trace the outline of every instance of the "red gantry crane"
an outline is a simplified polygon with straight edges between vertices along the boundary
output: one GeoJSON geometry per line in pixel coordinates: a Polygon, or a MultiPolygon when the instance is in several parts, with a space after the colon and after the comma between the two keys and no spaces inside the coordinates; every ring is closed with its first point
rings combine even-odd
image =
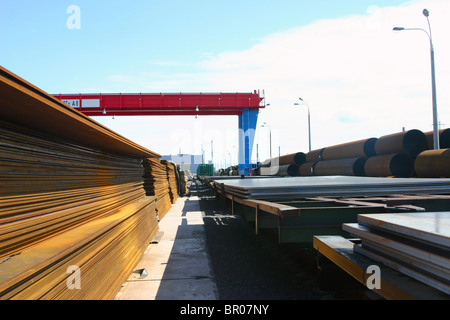
{"type": "Polygon", "coordinates": [[[251,171],[251,155],[259,110],[265,107],[265,101],[264,92],[256,91],[248,93],[141,93],[87,94],[83,93],[75,94],[54,94],[55,97],[88,116],[206,116],[235,115],[239,117],[239,168],[240,174],[249,175],[251,171]]]}

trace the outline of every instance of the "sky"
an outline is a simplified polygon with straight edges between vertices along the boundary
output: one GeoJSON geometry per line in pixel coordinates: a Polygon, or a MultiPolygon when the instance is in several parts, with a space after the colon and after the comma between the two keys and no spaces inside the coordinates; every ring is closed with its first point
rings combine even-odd
{"type": "MultiPolygon", "coordinates": [[[[259,114],[252,160],[262,161],[270,157],[270,135],[272,139],[272,156],[308,151],[308,107],[311,115],[311,137],[313,149],[414,129],[432,131],[430,40],[422,31],[391,31],[396,26],[429,30],[422,9],[429,9],[436,63],[437,102],[441,129],[450,126],[450,60],[450,42],[447,35],[450,25],[446,13],[450,12],[450,0],[389,1],[343,0],[218,1],[194,0],[71,1],[59,0],[1,0],[0,5],[0,64],[48,93],[96,93],[251,92],[256,89],[264,93],[266,106],[259,114]],[[301,96],[304,103],[295,107],[301,96]]],[[[164,117],[94,117],[93,119],[158,154],[204,154],[206,161],[211,160],[211,145],[216,168],[238,163],[238,120],[236,116],[164,117]]]]}

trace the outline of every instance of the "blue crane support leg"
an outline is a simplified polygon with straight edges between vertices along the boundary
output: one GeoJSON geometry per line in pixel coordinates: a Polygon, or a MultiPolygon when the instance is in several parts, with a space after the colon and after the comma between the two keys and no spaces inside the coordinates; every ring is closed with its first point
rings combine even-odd
{"type": "Polygon", "coordinates": [[[254,110],[244,109],[242,115],[239,115],[239,174],[242,175],[249,176],[251,172],[252,168],[251,163],[251,159],[258,116],[258,110],[254,110]]]}

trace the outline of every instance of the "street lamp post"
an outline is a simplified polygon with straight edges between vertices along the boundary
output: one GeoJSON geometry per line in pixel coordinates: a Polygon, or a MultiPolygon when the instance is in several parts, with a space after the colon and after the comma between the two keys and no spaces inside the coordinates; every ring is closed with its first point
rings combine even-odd
{"type": "Polygon", "coordinates": [[[433,146],[435,150],[440,148],[439,138],[438,117],[437,108],[436,85],[435,68],[434,47],[432,39],[431,27],[429,19],[429,12],[427,9],[423,9],[423,14],[427,19],[428,24],[429,28],[429,32],[423,29],[419,28],[412,28],[394,27],[393,30],[396,31],[400,31],[419,30],[425,32],[429,38],[430,42],[431,65],[432,87],[432,99],[433,121],[433,146]]]}
{"type": "Polygon", "coordinates": [[[265,121],[262,125],[262,127],[267,127],[269,128],[269,132],[270,146],[270,160],[272,157],[272,141],[271,128],[265,121]]]}
{"type": "MultiPolygon", "coordinates": [[[[306,104],[308,111],[308,128],[309,144],[309,151],[311,151],[311,132],[310,115],[310,110],[308,102],[307,104],[300,96],[299,100],[306,104]]],[[[298,103],[294,103],[294,105],[301,105],[298,103]]]]}

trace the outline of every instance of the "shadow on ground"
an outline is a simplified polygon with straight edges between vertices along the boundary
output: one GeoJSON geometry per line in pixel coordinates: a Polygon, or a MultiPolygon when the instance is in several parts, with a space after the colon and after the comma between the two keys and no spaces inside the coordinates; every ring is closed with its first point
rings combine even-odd
{"type": "Polygon", "coordinates": [[[210,190],[196,181],[190,188],[191,195],[200,197],[200,208],[204,213],[204,221],[206,242],[210,260],[216,281],[219,299],[224,300],[285,300],[314,299],[329,299],[331,295],[318,289],[316,272],[312,270],[311,265],[303,261],[300,257],[293,254],[292,249],[281,246],[269,237],[255,234],[253,228],[246,223],[240,216],[231,214],[229,210],[220,208],[219,203],[210,190]]]}

